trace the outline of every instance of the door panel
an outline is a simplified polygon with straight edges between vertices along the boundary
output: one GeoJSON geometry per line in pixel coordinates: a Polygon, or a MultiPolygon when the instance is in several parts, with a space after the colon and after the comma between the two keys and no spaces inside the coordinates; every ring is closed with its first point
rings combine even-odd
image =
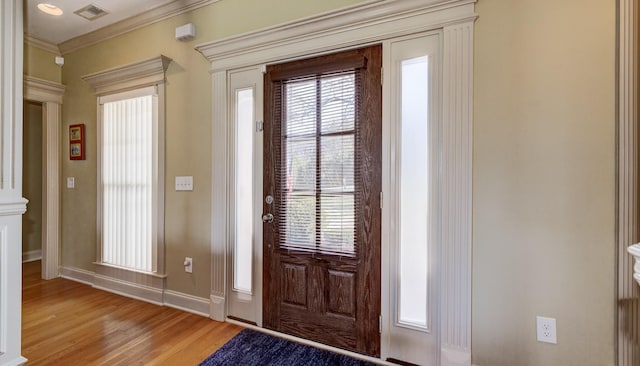
{"type": "Polygon", "coordinates": [[[423,365],[437,365],[439,326],[437,320],[439,265],[439,220],[438,215],[439,195],[438,175],[440,142],[438,101],[439,95],[440,33],[426,35],[417,35],[389,41],[385,45],[385,67],[388,77],[385,87],[391,101],[389,112],[389,154],[388,195],[391,199],[385,205],[385,213],[388,217],[388,242],[389,254],[385,259],[385,281],[388,277],[388,291],[383,295],[388,301],[389,314],[385,314],[385,358],[423,365]]]}
{"type": "Polygon", "coordinates": [[[229,163],[230,175],[232,179],[230,186],[230,194],[231,200],[229,210],[230,234],[227,283],[228,289],[227,316],[261,326],[262,306],[262,224],[258,214],[262,206],[262,185],[263,159],[262,132],[257,129],[257,121],[261,121],[263,110],[262,73],[258,67],[230,71],[228,75],[228,86],[229,113],[231,124],[229,140],[233,158],[229,163]]]}
{"type": "Polygon", "coordinates": [[[380,354],[379,318],[380,312],[380,269],[381,115],[381,46],[367,48],[267,67],[265,78],[264,192],[276,198],[274,204],[264,204],[264,212],[274,214],[274,221],[264,223],[264,326],[269,328],[312,340],[375,356],[380,354]]]}

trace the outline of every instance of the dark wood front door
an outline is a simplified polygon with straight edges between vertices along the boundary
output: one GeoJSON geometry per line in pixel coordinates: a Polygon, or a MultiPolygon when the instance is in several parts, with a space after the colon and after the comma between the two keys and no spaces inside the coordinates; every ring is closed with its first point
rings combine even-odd
{"type": "Polygon", "coordinates": [[[269,66],[265,75],[264,195],[275,198],[266,200],[262,212],[274,214],[274,221],[264,223],[264,327],[342,348],[376,356],[380,354],[379,318],[380,314],[381,170],[381,46],[373,46],[310,59],[269,66]]]}

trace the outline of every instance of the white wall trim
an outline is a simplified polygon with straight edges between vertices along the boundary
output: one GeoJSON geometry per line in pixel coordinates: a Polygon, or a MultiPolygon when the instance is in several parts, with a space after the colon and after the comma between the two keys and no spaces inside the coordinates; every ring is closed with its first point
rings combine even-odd
{"type": "Polygon", "coordinates": [[[43,175],[42,193],[43,200],[42,221],[43,225],[42,240],[42,277],[47,280],[59,276],[60,204],[60,160],[61,140],[60,136],[61,124],[61,107],[65,90],[65,85],[29,76],[24,76],[24,99],[43,103],[43,175]]]}
{"type": "Polygon", "coordinates": [[[440,29],[444,30],[443,51],[443,136],[445,146],[454,146],[443,153],[443,214],[448,219],[443,221],[443,250],[441,254],[441,309],[439,321],[441,325],[440,357],[443,365],[471,365],[471,205],[473,102],[473,26],[477,16],[474,8],[475,0],[389,0],[385,1],[372,1],[260,30],[203,44],[196,47],[211,63],[212,91],[213,156],[212,205],[212,260],[211,317],[219,320],[225,311],[224,260],[220,258],[226,256],[227,231],[226,218],[228,173],[226,162],[231,158],[226,139],[227,118],[226,109],[227,71],[267,63],[277,63],[381,42],[387,39],[440,29]]]}
{"type": "Polygon", "coordinates": [[[36,47],[54,54],[59,55],[61,54],[60,50],[57,45],[54,44],[25,34],[24,39],[25,43],[31,46],[36,47]]]}
{"type": "Polygon", "coordinates": [[[187,312],[206,317],[209,317],[209,311],[210,303],[208,299],[173,291],[169,290],[164,290],[164,298],[163,305],[187,312]]]}
{"type": "Polygon", "coordinates": [[[113,278],[113,277],[96,274],[94,277],[93,287],[99,289],[135,299],[144,301],[158,305],[163,305],[163,290],[149,286],[141,285],[137,283],[113,278]]]}
{"type": "Polygon", "coordinates": [[[60,277],[85,284],[101,290],[109,292],[162,306],[170,307],[205,317],[209,317],[210,309],[210,303],[208,299],[170,290],[166,290],[160,287],[160,283],[164,282],[163,278],[157,279],[156,275],[146,284],[140,284],[131,280],[131,276],[130,271],[122,272],[117,277],[112,275],[119,270],[101,270],[97,264],[97,272],[94,272],[72,267],[60,267],[60,277]],[[108,274],[99,274],[99,272],[104,272],[108,274]]]}
{"type": "Polygon", "coordinates": [[[473,100],[473,21],[444,26],[443,93],[442,134],[443,138],[441,195],[442,213],[442,228],[440,264],[441,272],[440,295],[441,365],[446,366],[471,365],[471,314],[472,202],[473,100]]]}
{"type": "Polygon", "coordinates": [[[39,249],[38,250],[34,250],[22,253],[22,263],[32,262],[34,261],[41,260],[42,258],[42,251],[43,250],[39,249]]]}
{"type": "Polygon", "coordinates": [[[164,55],[160,55],[155,57],[125,65],[82,76],[81,78],[92,86],[95,90],[97,96],[111,93],[124,91],[135,88],[141,88],[165,82],[165,72],[169,64],[172,60],[164,55]]]}
{"type": "Polygon", "coordinates": [[[93,286],[95,273],[91,271],[88,271],[83,269],[72,267],[66,267],[62,266],[64,267],[60,267],[60,277],[82,283],[88,285],[93,286]]]}
{"type": "Polygon", "coordinates": [[[212,63],[212,71],[223,70],[297,58],[320,53],[378,42],[384,39],[440,28],[448,24],[477,18],[474,9],[475,0],[395,0],[379,1],[368,2],[275,26],[202,44],[195,47],[212,63]]]}
{"type": "Polygon", "coordinates": [[[21,315],[22,281],[21,259],[22,245],[22,215],[25,211],[27,200],[22,197],[22,158],[23,80],[23,0],[5,0],[0,3],[0,365],[20,365],[27,361],[21,355],[22,313],[21,315]]]}
{"type": "Polygon", "coordinates": [[[228,153],[227,100],[227,75],[225,71],[212,73],[212,85],[214,97],[212,101],[213,131],[212,139],[213,143],[212,176],[212,220],[211,225],[212,229],[211,258],[211,318],[218,321],[223,321],[226,317],[226,286],[228,227],[228,199],[227,194],[228,176],[228,153]]]}
{"type": "Polygon", "coordinates": [[[65,88],[62,84],[26,75],[24,77],[24,99],[45,103],[50,102],[59,104],[63,104],[63,99],[65,88]]]}
{"type": "Polygon", "coordinates": [[[638,204],[639,164],[638,127],[638,18],[638,0],[620,0],[618,22],[618,57],[617,144],[617,220],[616,250],[617,272],[617,359],[618,366],[632,366],[640,364],[640,345],[638,341],[640,334],[640,289],[633,277],[634,258],[626,251],[629,246],[639,241],[638,232],[638,221],[640,214],[638,204]]]}
{"type": "Polygon", "coordinates": [[[160,21],[215,3],[221,0],[182,0],[168,3],[136,16],[131,17],[121,21],[105,27],[60,43],[58,46],[62,54],[67,54],[75,51],[101,42],[160,21]]]}

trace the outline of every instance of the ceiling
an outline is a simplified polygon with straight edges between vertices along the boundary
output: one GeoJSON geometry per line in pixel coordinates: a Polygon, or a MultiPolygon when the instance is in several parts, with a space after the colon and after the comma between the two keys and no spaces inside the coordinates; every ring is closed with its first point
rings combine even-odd
{"type": "Polygon", "coordinates": [[[25,33],[30,36],[56,45],[68,40],[104,27],[133,16],[140,14],[157,7],[177,0],[26,0],[25,5],[25,33]],[[109,13],[92,21],[73,13],[89,5],[93,5],[105,10],[109,13]],[[63,14],[59,17],[46,14],[37,9],[38,3],[46,3],[54,5],[63,10],[63,14]]]}

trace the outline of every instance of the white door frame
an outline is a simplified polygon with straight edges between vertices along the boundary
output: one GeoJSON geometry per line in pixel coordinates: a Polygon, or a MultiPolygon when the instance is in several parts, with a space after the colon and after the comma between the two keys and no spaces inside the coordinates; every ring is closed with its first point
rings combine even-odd
{"type": "Polygon", "coordinates": [[[61,84],[28,76],[24,76],[24,99],[43,103],[43,136],[42,205],[42,279],[52,279],[59,276],[60,207],[60,158],[61,138],[60,134],[61,126],[61,108],[65,87],[61,84]]]}
{"type": "Polygon", "coordinates": [[[443,152],[442,161],[447,168],[442,173],[442,200],[443,218],[448,224],[442,231],[441,286],[448,289],[441,296],[439,357],[442,365],[471,365],[471,241],[473,85],[473,33],[475,18],[475,0],[374,0],[265,29],[210,42],[196,47],[211,63],[212,87],[212,187],[211,298],[210,317],[220,321],[225,321],[226,267],[228,232],[228,172],[227,163],[232,157],[228,147],[227,71],[248,66],[293,60],[381,42],[392,38],[440,29],[443,33],[443,76],[442,93],[443,142],[453,147],[443,152]]]}

